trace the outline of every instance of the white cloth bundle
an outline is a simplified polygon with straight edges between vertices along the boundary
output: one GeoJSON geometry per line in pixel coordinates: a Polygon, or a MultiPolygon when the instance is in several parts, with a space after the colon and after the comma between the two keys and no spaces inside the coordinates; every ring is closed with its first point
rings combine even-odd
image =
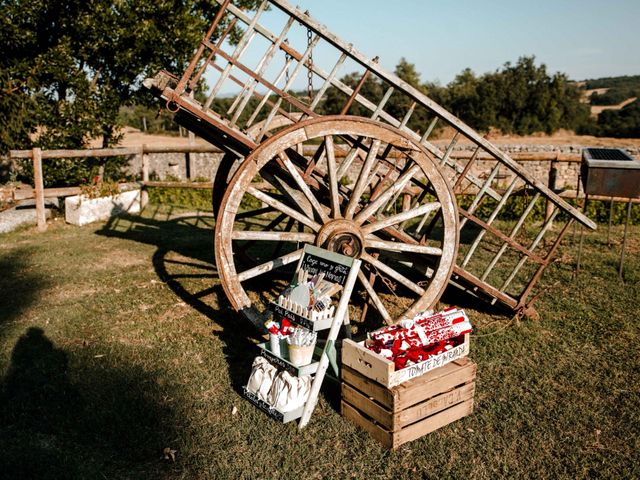
{"type": "Polygon", "coordinates": [[[268,402],[267,398],[268,396],[277,373],[277,369],[266,359],[262,356],[258,356],[254,360],[252,367],[252,371],[248,381],[247,388],[248,391],[256,395],[262,401],[268,402]]]}
{"type": "Polygon", "coordinates": [[[275,377],[267,398],[267,403],[281,412],[287,412],[292,411],[302,406],[307,401],[311,386],[311,376],[294,377],[284,370],[275,377]]]}

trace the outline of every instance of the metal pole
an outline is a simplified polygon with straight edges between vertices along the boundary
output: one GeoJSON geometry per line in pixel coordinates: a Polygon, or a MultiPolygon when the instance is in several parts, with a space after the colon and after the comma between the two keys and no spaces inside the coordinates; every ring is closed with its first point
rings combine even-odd
{"type": "MultiPolygon", "coordinates": [[[[556,161],[551,160],[548,175],[548,187],[551,191],[556,192],[557,188],[557,154],[556,157],[556,161]]],[[[546,201],[545,214],[545,222],[552,216],[554,205],[548,198],[546,201]]]]}
{"type": "MultiPolygon", "coordinates": [[[[579,273],[583,246],[584,234],[584,227],[581,223],[580,228],[580,235],[578,255],[576,265],[575,274],[576,280],[579,273]]],[[[585,198],[584,202],[583,213],[586,215],[587,206],[588,202],[588,194],[585,194],[585,198]]]]}
{"type": "Polygon", "coordinates": [[[609,219],[607,235],[607,246],[611,245],[610,239],[610,235],[612,224],[612,217],[613,201],[613,197],[611,197],[610,202],[609,215],[609,219]]]}
{"type": "MultiPolygon", "coordinates": [[[[195,164],[193,156],[195,155],[191,152],[188,152],[186,158],[186,180],[195,180],[196,177],[195,172],[194,164],[195,164]]],[[[190,129],[188,132],[189,146],[193,147],[195,143],[195,135],[190,129]]],[[[193,89],[189,94],[190,99],[195,99],[193,89]]]]}
{"type": "Polygon", "coordinates": [[[621,252],[620,262],[619,269],[619,278],[623,280],[623,268],[625,253],[626,242],[627,242],[628,231],[631,215],[632,199],[630,198],[628,202],[627,213],[626,221],[621,252]]]}
{"type": "MultiPolygon", "coordinates": [[[[581,175],[582,174],[578,173],[576,191],[576,208],[580,208],[578,206],[579,196],[581,181],[581,175]]],[[[576,236],[577,226],[579,222],[575,222],[574,225],[572,236],[572,243],[576,244],[575,243],[576,236]]]]}

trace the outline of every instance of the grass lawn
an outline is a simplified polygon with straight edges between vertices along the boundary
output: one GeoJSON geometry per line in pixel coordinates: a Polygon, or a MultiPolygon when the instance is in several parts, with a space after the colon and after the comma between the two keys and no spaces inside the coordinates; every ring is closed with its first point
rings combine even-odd
{"type": "Polygon", "coordinates": [[[586,236],[580,282],[571,279],[577,249],[569,235],[540,284],[547,291],[536,303],[541,320],[518,322],[452,293],[445,297],[465,308],[475,327],[470,356],[478,365],[475,414],[390,453],[338,415],[339,389],[326,388],[308,427],[299,433],[295,424],[278,424],[243,400],[239,393],[249,374],[258,339],[249,324],[228,307],[213,262],[211,218],[167,220],[163,212],[148,212],[144,215],[78,228],[56,220],[43,235],[27,229],[0,237],[0,478],[131,478],[310,479],[319,478],[406,479],[429,478],[640,478],[640,336],[638,299],[640,295],[640,226],[630,229],[624,284],[617,279],[617,264],[623,227],[614,227],[615,248],[606,247],[606,226],[586,236]],[[162,453],[167,448],[175,452],[175,461],[162,453]]]}

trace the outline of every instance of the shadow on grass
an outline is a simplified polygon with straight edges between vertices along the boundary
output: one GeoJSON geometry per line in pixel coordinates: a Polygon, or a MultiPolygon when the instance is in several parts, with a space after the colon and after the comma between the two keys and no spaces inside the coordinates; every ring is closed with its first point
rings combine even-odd
{"type": "Polygon", "coordinates": [[[121,215],[110,220],[98,234],[110,237],[122,238],[157,246],[152,258],[154,269],[160,280],[168,286],[175,295],[188,305],[222,327],[222,331],[214,331],[213,335],[218,336],[224,344],[224,352],[229,368],[229,375],[234,389],[239,393],[250,374],[253,356],[246,353],[255,351],[255,340],[260,338],[259,333],[241,314],[234,311],[228,302],[218,279],[218,274],[214,262],[213,235],[213,219],[209,217],[187,216],[170,219],[160,219],[129,215],[121,215]],[[204,289],[199,290],[190,284],[192,279],[211,280],[204,289]],[[175,273],[176,268],[185,268],[194,273],[175,273]],[[215,298],[215,308],[204,300],[209,297],[215,298]],[[178,260],[167,257],[178,255],[178,260]]]}
{"type": "Polygon", "coordinates": [[[156,246],[160,249],[173,251],[185,257],[203,262],[210,265],[214,271],[213,229],[214,225],[213,218],[195,216],[191,215],[182,217],[161,219],[159,214],[155,213],[152,218],[137,215],[123,214],[112,217],[97,234],[109,237],[121,238],[156,246]]]}
{"type": "MultiPolygon", "coordinates": [[[[498,315],[511,316],[515,313],[507,307],[498,302],[492,304],[489,296],[482,297],[475,296],[468,291],[456,285],[449,283],[444,291],[440,301],[447,305],[454,305],[459,308],[466,309],[471,309],[491,315],[498,315]]],[[[482,295],[481,291],[478,295],[482,295]]]]}
{"type": "MultiPolygon", "coordinates": [[[[255,340],[260,338],[259,333],[242,314],[234,311],[229,304],[219,280],[214,260],[213,232],[214,222],[213,217],[201,217],[190,214],[176,218],[170,218],[171,213],[157,215],[157,211],[150,216],[124,215],[114,217],[97,233],[106,236],[126,239],[156,246],[152,261],[156,274],[183,302],[220,325],[223,330],[214,332],[224,343],[224,352],[229,368],[229,374],[234,389],[239,393],[249,375],[253,356],[246,353],[255,351],[255,340]],[[194,285],[194,280],[210,280],[206,286],[194,285]],[[215,308],[204,300],[215,297],[215,308]],[[185,272],[176,273],[180,268],[185,272]]],[[[450,284],[442,297],[443,302],[492,314],[510,314],[507,310],[476,297],[450,284]]],[[[264,292],[266,285],[258,279],[246,282],[245,287],[256,292],[264,292]]],[[[368,323],[361,325],[370,331],[374,327],[368,323]]],[[[272,283],[267,288],[272,290],[278,286],[272,283]]],[[[376,317],[370,313],[368,317],[376,317]]]]}
{"type": "Polygon", "coordinates": [[[40,290],[46,287],[48,282],[40,275],[30,261],[31,253],[28,248],[18,248],[0,257],[0,339],[6,332],[5,325],[18,318],[37,300],[40,290]]]}
{"type": "Polygon", "coordinates": [[[176,422],[170,410],[150,399],[154,382],[140,369],[108,366],[106,362],[90,366],[90,360],[79,367],[79,380],[72,380],[66,352],[53,344],[41,329],[31,327],[21,336],[13,349],[10,366],[4,379],[0,383],[0,478],[52,478],[156,478],[168,469],[162,463],[162,451],[176,436],[174,429],[176,422]]]}

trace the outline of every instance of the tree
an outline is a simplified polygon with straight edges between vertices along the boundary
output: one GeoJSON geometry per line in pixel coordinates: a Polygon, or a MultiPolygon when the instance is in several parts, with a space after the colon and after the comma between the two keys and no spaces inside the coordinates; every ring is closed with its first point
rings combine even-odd
{"type": "MultiPolygon", "coordinates": [[[[333,115],[341,113],[349,98],[348,95],[337,88],[332,86],[328,88],[323,102],[318,112],[324,115],[333,115]]],[[[381,83],[373,75],[369,75],[360,89],[360,94],[371,101],[375,103],[379,102],[384,94],[381,83]]],[[[354,72],[341,77],[341,82],[353,89],[357,87],[362,77],[362,73],[354,72]]],[[[366,116],[370,116],[371,112],[356,101],[354,101],[348,110],[347,115],[366,116]]]]}
{"type": "MultiPolygon", "coordinates": [[[[428,126],[431,116],[427,110],[423,107],[418,105],[414,105],[414,101],[411,97],[396,89],[389,100],[386,110],[396,118],[403,119],[413,105],[414,110],[407,124],[409,128],[417,132],[422,133],[428,126]]],[[[428,87],[421,82],[420,75],[415,66],[402,57],[397,65],[395,69],[395,74],[402,80],[422,93],[427,94],[428,87]]]]}
{"type": "MultiPolygon", "coordinates": [[[[396,75],[410,85],[423,93],[431,90],[435,91],[441,88],[434,84],[425,85],[421,83],[419,73],[416,69],[414,64],[408,62],[405,58],[401,58],[395,70],[396,75]]],[[[349,96],[335,87],[329,87],[323,102],[318,110],[321,115],[340,114],[349,96]]],[[[384,111],[397,118],[403,118],[414,102],[410,97],[398,89],[395,89],[384,106],[384,111]]],[[[376,105],[384,98],[386,86],[373,75],[369,75],[359,91],[361,95],[376,105]]],[[[408,127],[416,131],[421,131],[428,125],[429,115],[425,107],[417,106],[414,111],[408,123],[408,127]]],[[[370,117],[373,112],[354,101],[346,114],[370,117]]],[[[353,72],[341,78],[342,82],[352,88],[356,88],[362,77],[362,73],[353,72]]]]}
{"type": "MultiPolygon", "coordinates": [[[[398,77],[448,110],[475,129],[485,132],[495,127],[505,133],[530,134],[536,132],[551,133],[561,128],[575,129],[588,122],[589,108],[580,101],[580,91],[563,73],[549,75],[544,64],[537,66],[534,57],[522,57],[514,64],[507,62],[502,69],[478,77],[469,67],[460,73],[445,88],[433,83],[422,83],[415,65],[402,58],[394,70],[398,77]]],[[[414,104],[414,99],[396,88],[383,108],[396,119],[403,119],[414,105],[414,109],[407,126],[418,133],[424,132],[434,116],[424,108],[414,104]]],[[[330,87],[320,113],[327,114],[339,113],[349,96],[335,88],[330,87]]],[[[359,92],[376,105],[385,95],[385,86],[373,76],[369,76],[359,92]]],[[[370,116],[371,111],[354,102],[347,114],[370,116]]],[[[353,73],[342,78],[342,82],[353,88],[359,81],[362,75],[353,73]]]]}
{"type": "Polygon", "coordinates": [[[486,118],[478,114],[478,108],[481,103],[478,90],[479,88],[479,80],[470,68],[466,68],[454,78],[454,80],[448,84],[445,98],[446,104],[453,114],[478,128],[484,128],[488,127],[486,118]]]}
{"type": "Polygon", "coordinates": [[[420,90],[422,87],[420,77],[420,73],[416,69],[415,65],[407,61],[405,57],[402,57],[397,65],[395,69],[395,74],[401,79],[406,82],[410,85],[420,90]]]}
{"type": "Polygon", "coordinates": [[[605,110],[599,114],[597,122],[597,134],[603,136],[622,138],[640,138],[640,100],[636,100],[619,110],[605,110]]]}
{"type": "MultiPolygon", "coordinates": [[[[3,110],[0,140],[0,154],[10,149],[37,146],[44,148],[78,148],[97,135],[103,135],[103,146],[108,147],[118,142],[117,123],[119,107],[135,102],[150,101],[150,97],[141,90],[141,80],[162,68],[181,72],[218,8],[216,0],[112,0],[0,0],[0,43],[5,47],[0,62],[0,106],[3,110]]],[[[256,0],[241,0],[242,7],[255,8],[256,0]]]]}
{"type": "Polygon", "coordinates": [[[501,70],[478,77],[469,69],[464,70],[447,86],[444,105],[471,126],[484,132],[494,127],[506,133],[530,134],[536,132],[552,133],[560,128],[574,129],[586,121],[589,114],[588,107],[580,102],[580,93],[577,87],[570,83],[566,75],[559,73],[549,77],[544,64],[536,66],[534,57],[521,57],[515,65],[507,62],[501,70]]]}

